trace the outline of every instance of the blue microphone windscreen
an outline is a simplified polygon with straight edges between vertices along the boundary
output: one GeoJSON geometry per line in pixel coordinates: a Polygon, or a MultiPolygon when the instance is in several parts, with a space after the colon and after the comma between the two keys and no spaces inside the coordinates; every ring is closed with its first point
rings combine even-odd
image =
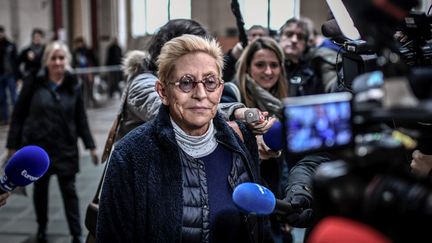
{"type": "Polygon", "coordinates": [[[247,182],[239,185],[234,189],[233,196],[233,200],[236,206],[240,209],[248,213],[253,213],[259,215],[267,215],[271,214],[274,210],[276,204],[276,200],[273,193],[268,189],[258,184],[254,183],[247,182]]]}
{"type": "Polygon", "coordinates": [[[48,169],[50,162],[49,157],[46,151],[38,146],[30,145],[22,148],[17,151],[10,159],[7,164],[5,168],[5,174],[9,180],[16,186],[25,186],[35,181],[45,174],[48,169]]]}
{"type": "Polygon", "coordinates": [[[266,133],[263,134],[263,139],[266,144],[271,150],[276,151],[283,149],[283,129],[282,124],[281,122],[277,120],[269,129],[266,133]]]}

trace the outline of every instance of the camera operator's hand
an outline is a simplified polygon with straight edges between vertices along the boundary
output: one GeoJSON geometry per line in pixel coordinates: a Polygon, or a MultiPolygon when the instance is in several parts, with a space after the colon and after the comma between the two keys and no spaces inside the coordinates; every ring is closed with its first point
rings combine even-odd
{"type": "Polygon", "coordinates": [[[432,172],[432,155],[427,155],[422,153],[418,150],[415,150],[412,155],[412,160],[410,165],[414,173],[422,176],[426,176],[431,174],[432,172]]]}
{"type": "Polygon", "coordinates": [[[284,201],[289,202],[294,210],[290,213],[284,216],[282,220],[294,227],[305,228],[309,227],[311,222],[312,216],[312,195],[311,191],[307,186],[303,185],[295,185],[287,191],[287,195],[284,201]]]}

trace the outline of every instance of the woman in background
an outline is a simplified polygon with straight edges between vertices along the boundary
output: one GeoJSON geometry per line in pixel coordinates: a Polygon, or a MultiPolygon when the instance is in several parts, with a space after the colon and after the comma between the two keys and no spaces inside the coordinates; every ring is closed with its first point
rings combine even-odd
{"type": "Polygon", "coordinates": [[[48,45],[44,52],[42,60],[42,68],[34,79],[27,82],[20,94],[18,101],[14,109],[12,120],[7,142],[8,153],[11,157],[19,148],[28,145],[37,145],[43,148],[48,154],[50,158],[50,166],[46,174],[34,183],[34,189],[33,198],[38,226],[37,237],[38,242],[47,242],[46,230],[48,222],[48,196],[49,182],[52,175],[57,175],[58,181],[62,196],[69,229],[74,243],[81,242],[81,223],[79,211],[79,201],[75,185],[76,175],[79,171],[79,162],[78,137],[81,137],[86,148],[91,150],[91,155],[94,165],[98,164],[98,159],[95,148],[95,144],[90,131],[80,86],[75,76],[68,71],[70,66],[71,56],[69,49],[64,43],[56,41],[48,45]]]}

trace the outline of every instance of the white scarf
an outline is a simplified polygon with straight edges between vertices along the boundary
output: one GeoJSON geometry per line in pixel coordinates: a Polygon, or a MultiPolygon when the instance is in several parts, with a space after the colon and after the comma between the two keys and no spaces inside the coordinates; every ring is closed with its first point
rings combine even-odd
{"type": "Polygon", "coordinates": [[[186,134],[175,122],[171,117],[170,119],[174,130],[177,143],[182,150],[194,158],[200,158],[205,156],[213,152],[216,148],[218,144],[215,137],[216,131],[213,124],[213,119],[210,123],[210,125],[206,133],[200,136],[191,136],[186,134]]]}

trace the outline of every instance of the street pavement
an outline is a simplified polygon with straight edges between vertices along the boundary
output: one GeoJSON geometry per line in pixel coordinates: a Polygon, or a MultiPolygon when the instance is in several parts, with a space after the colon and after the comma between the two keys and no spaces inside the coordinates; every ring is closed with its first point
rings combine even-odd
{"type": "MultiPolygon", "coordinates": [[[[37,225],[32,200],[33,187],[30,185],[25,188],[29,196],[13,194],[9,197],[6,205],[0,208],[0,243],[31,243],[36,242],[35,238],[37,229],[37,225]]],[[[82,142],[80,140],[80,172],[77,176],[77,181],[76,185],[80,201],[80,206],[81,220],[83,231],[83,236],[86,236],[88,232],[84,225],[84,219],[87,206],[93,197],[103,170],[103,165],[95,166],[91,161],[89,151],[84,149],[82,142]]],[[[49,195],[49,222],[47,228],[48,241],[51,243],[62,243],[71,242],[60,191],[57,183],[57,179],[54,175],[50,182],[49,195]]],[[[119,107],[120,103],[120,99],[114,99],[108,101],[97,108],[91,108],[87,110],[90,127],[96,143],[99,156],[101,156],[106,137],[119,107]]],[[[0,155],[4,155],[5,151],[5,146],[8,128],[7,126],[0,126],[0,155]]]]}

